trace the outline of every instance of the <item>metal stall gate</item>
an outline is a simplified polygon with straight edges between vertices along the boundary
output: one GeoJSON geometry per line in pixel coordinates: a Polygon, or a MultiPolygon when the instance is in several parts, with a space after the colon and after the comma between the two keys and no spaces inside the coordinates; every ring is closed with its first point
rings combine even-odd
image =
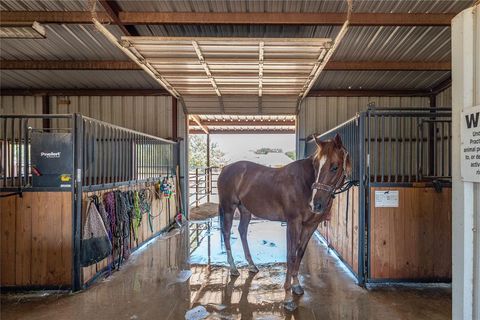
{"type": "MultiPolygon", "coordinates": [[[[178,159],[177,143],[76,114],[60,114],[56,115],[0,115],[1,156],[0,185],[2,244],[2,255],[1,288],[26,289],[64,289],[79,290],[86,285],[86,270],[80,266],[81,236],[87,195],[105,190],[134,187],[147,184],[151,186],[162,178],[175,176],[178,159]]],[[[174,211],[168,213],[167,221],[152,232],[145,232],[142,242],[148,241],[147,236],[153,237],[160,232],[160,227],[174,221],[177,206],[176,202],[174,211]]],[[[134,249],[142,243],[136,243],[134,249]]]]}
{"type": "MultiPolygon", "coordinates": [[[[358,187],[354,187],[350,195],[339,195],[332,206],[332,220],[319,228],[320,234],[357,278],[358,283],[409,281],[418,282],[449,281],[451,277],[451,227],[451,109],[405,108],[400,109],[376,108],[359,113],[355,117],[319,136],[320,139],[330,139],[338,132],[351,156],[352,168],[352,180],[358,181],[358,187]]],[[[307,144],[306,157],[314,152],[316,145],[311,139],[307,144]]]]}

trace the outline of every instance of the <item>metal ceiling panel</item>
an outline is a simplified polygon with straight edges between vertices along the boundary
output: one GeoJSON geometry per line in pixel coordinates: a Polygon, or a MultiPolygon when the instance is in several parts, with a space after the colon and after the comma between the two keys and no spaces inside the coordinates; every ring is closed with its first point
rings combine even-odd
{"type": "Polygon", "coordinates": [[[3,89],[11,88],[20,89],[27,89],[31,88],[36,89],[139,89],[137,88],[150,89],[161,88],[159,84],[144,72],[140,70],[130,71],[121,70],[117,71],[109,70],[108,71],[102,70],[67,70],[0,70],[0,87],[3,89]]]}
{"type": "Polygon", "coordinates": [[[392,90],[426,90],[434,87],[452,75],[449,71],[323,71],[316,83],[314,89],[326,90],[353,89],[392,90]]]}
{"type": "Polygon", "coordinates": [[[351,26],[333,56],[333,60],[359,61],[363,60],[386,61],[440,61],[449,60],[451,52],[450,27],[363,27],[351,26]]]}
{"type": "Polygon", "coordinates": [[[0,3],[0,10],[5,11],[89,11],[89,1],[87,0],[23,0],[2,0],[0,3]]]}
{"type": "MultiPolygon", "coordinates": [[[[123,11],[152,11],[175,12],[347,12],[346,1],[342,0],[178,0],[156,1],[143,1],[117,0],[123,11]]],[[[400,1],[386,0],[355,0],[353,8],[353,12],[391,12],[398,13],[402,12],[423,13],[427,12],[436,13],[452,13],[459,12],[471,5],[473,1],[467,0],[438,0],[434,1],[416,0],[404,0],[400,1]]]]}
{"type": "MultiPolygon", "coordinates": [[[[126,55],[113,45],[101,34],[97,31],[93,25],[64,25],[53,24],[49,25],[44,25],[46,30],[46,39],[2,39],[0,49],[0,58],[7,60],[126,60],[126,55]]],[[[118,37],[122,35],[118,26],[108,26],[108,30],[118,37]]]]}

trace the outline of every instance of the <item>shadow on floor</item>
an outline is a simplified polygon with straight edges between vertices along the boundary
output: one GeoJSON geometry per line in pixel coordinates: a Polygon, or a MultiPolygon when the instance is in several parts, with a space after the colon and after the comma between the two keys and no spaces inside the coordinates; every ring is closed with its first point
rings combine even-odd
{"type": "MultiPolygon", "coordinates": [[[[123,269],[85,291],[74,294],[52,294],[45,296],[33,295],[3,294],[1,298],[1,319],[185,319],[185,315],[203,315],[210,319],[417,319],[451,319],[451,289],[443,287],[429,288],[385,287],[368,290],[358,287],[339,262],[318,239],[314,238],[310,241],[301,269],[301,281],[305,288],[305,295],[298,299],[299,308],[293,313],[285,312],[282,305],[285,270],[285,228],[281,223],[253,221],[248,233],[252,254],[260,269],[258,274],[252,275],[243,267],[239,278],[231,278],[226,267],[224,248],[215,218],[208,223],[192,224],[190,228],[184,227],[178,234],[157,239],[147,247],[134,253],[123,269]],[[190,246],[194,251],[189,254],[190,246]]],[[[245,266],[240,240],[233,238],[232,244],[234,254],[239,266],[245,266]]],[[[238,238],[238,231],[234,228],[234,238],[238,238]]]]}

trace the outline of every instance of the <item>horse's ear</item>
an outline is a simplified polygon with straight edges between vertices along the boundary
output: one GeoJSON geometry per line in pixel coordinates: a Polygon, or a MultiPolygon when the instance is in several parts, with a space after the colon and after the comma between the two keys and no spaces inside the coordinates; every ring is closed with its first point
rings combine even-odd
{"type": "Polygon", "coordinates": [[[339,148],[341,148],[343,145],[340,135],[337,133],[335,136],[333,142],[334,140],[335,145],[339,148]]]}
{"type": "Polygon", "coordinates": [[[320,140],[316,135],[314,135],[314,139],[316,144],[317,144],[318,147],[322,148],[325,142],[320,140]]]}

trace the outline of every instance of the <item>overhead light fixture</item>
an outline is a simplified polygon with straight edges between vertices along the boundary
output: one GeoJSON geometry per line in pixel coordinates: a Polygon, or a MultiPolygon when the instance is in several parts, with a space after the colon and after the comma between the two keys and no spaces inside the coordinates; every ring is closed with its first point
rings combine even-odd
{"type": "Polygon", "coordinates": [[[46,32],[45,27],[35,21],[32,23],[23,23],[8,22],[0,24],[0,38],[15,39],[46,39],[46,32]]]}

